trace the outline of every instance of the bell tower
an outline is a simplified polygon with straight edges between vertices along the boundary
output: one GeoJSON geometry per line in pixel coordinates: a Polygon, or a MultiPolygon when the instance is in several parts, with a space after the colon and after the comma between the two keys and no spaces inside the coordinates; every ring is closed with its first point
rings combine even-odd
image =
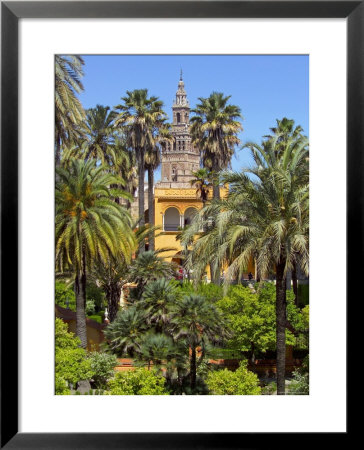
{"type": "Polygon", "coordinates": [[[162,153],[162,159],[161,182],[157,184],[161,187],[186,187],[190,188],[190,180],[193,178],[192,173],[198,170],[200,166],[200,158],[199,151],[192,146],[191,140],[189,120],[190,109],[185,88],[181,69],[178,86],[174,102],[172,108],[173,117],[171,133],[174,139],[173,142],[166,145],[162,153]]]}

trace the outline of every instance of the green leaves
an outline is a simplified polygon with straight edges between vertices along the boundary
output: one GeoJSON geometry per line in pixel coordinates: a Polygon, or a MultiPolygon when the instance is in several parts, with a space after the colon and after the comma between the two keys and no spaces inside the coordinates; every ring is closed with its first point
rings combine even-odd
{"type": "Polygon", "coordinates": [[[230,371],[227,369],[215,371],[208,374],[206,382],[211,395],[261,395],[261,389],[259,386],[259,380],[256,374],[247,369],[246,361],[241,363],[240,367],[234,372],[230,371]]]}
{"type": "Polygon", "coordinates": [[[196,115],[191,118],[191,131],[193,144],[200,149],[202,156],[204,166],[215,171],[225,168],[230,164],[231,158],[234,153],[234,149],[240,142],[236,135],[242,130],[242,126],[238,120],[242,118],[240,108],[235,105],[227,105],[231,96],[224,96],[223,93],[214,92],[207,98],[199,98],[199,102],[193,111],[196,115]]]}
{"type": "Polygon", "coordinates": [[[108,386],[109,390],[104,393],[107,395],[169,395],[165,388],[165,377],[155,374],[155,372],[142,368],[131,371],[123,372],[117,372],[114,378],[109,381],[108,386]]]}
{"type": "Polygon", "coordinates": [[[69,388],[69,383],[75,385],[78,381],[87,380],[91,378],[93,374],[90,361],[86,359],[86,351],[79,347],[80,343],[80,340],[67,331],[67,325],[60,319],[56,318],[55,329],[55,363],[56,395],[66,395],[70,393],[69,388]]]}
{"type": "Polygon", "coordinates": [[[114,256],[121,253],[126,260],[130,261],[132,253],[135,247],[135,239],[131,226],[131,217],[125,208],[114,201],[113,194],[110,186],[118,181],[117,177],[104,171],[103,167],[97,167],[94,161],[88,161],[72,160],[70,169],[62,168],[57,171],[60,178],[56,186],[56,262],[60,272],[71,266],[75,272],[81,265],[81,256],[83,251],[86,256],[86,264],[89,268],[94,262],[100,260],[106,263],[109,254],[114,256]]]}
{"type": "MultiPolygon", "coordinates": [[[[228,343],[229,347],[242,351],[257,352],[264,352],[268,350],[275,350],[276,346],[276,298],[275,287],[273,283],[265,283],[255,295],[248,287],[240,285],[230,287],[228,295],[221,300],[217,302],[217,306],[227,317],[233,336],[228,343]]],[[[305,316],[294,304],[294,296],[292,291],[287,291],[287,318],[295,329],[302,332],[308,327],[307,313],[305,316]]],[[[286,345],[294,345],[296,340],[292,333],[286,330],[286,345]]]]}

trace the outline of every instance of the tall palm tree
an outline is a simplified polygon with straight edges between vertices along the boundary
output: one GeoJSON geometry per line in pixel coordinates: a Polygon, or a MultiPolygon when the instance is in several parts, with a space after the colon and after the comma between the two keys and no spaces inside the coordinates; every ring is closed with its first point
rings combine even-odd
{"type": "Polygon", "coordinates": [[[110,111],[110,107],[97,104],[95,108],[91,108],[86,111],[86,121],[84,122],[84,126],[86,138],[82,143],[83,157],[86,160],[92,158],[104,164],[106,163],[110,164],[111,153],[114,149],[115,145],[115,135],[114,120],[116,116],[116,111],[110,111]]]}
{"type": "MultiPolygon", "coordinates": [[[[113,322],[115,319],[119,310],[122,290],[124,286],[129,280],[130,260],[125,259],[122,253],[120,253],[115,256],[109,255],[106,262],[100,261],[93,265],[92,269],[89,275],[94,283],[104,291],[107,302],[108,314],[109,321],[113,322]]],[[[149,232],[148,228],[136,228],[136,224],[132,225],[136,247],[140,241],[144,241],[149,232]]]]}
{"type": "Polygon", "coordinates": [[[81,80],[83,76],[83,68],[84,62],[81,56],[75,55],[64,56],[56,55],[55,58],[55,152],[56,166],[58,167],[60,163],[61,153],[62,146],[70,146],[76,142],[83,134],[80,126],[85,117],[85,113],[81,103],[76,95],[83,90],[83,85],[81,80]]]}
{"type": "Polygon", "coordinates": [[[204,167],[210,169],[215,178],[213,186],[213,197],[216,199],[220,198],[220,192],[218,176],[219,171],[226,168],[230,165],[231,159],[234,153],[234,147],[240,143],[240,141],[237,135],[242,130],[242,126],[238,119],[242,118],[239,106],[227,104],[231,97],[218,92],[214,92],[207,98],[199,98],[199,103],[192,112],[196,114],[191,119],[191,127],[192,143],[201,150],[204,167]]]}
{"type": "MultiPolygon", "coordinates": [[[[308,142],[308,138],[303,135],[303,130],[301,126],[295,126],[294,119],[288,119],[284,117],[282,120],[276,119],[277,126],[270,128],[272,135],[265,135],[261,146],[253,143],[248,143],[244,146],[250,149],[255,155],[256,163],[262,167],[267,164],[271,167],[286,167],[286,166],[293,154],[300,155],[300,149],[305,149],[305,155],[300,165],[296,167],[294,178],[299,178],[302,182],[307,184],[309,180],[308,161],[309,161],[308,142]],[[264,161],[260,161],[262,157],[264,161]]],[[[295,296],[295,303],[298,303],[297,261],[293,260],[291,269],[293,289],[295,296]]],[[[300,259],[298,253],[296,259],[300,259]]],[[[290,289],[290,278],[288,288],[290,289]]]]}
{"type": "MultiPolygon", "coordinates": [[[[165,123],[164,120],[155,123],[153,129],[153,141],[147,149],[145,157],[145,166],[147,170],[148,178],[148,219],[150,227],[154,226],[155,219],[154,200],[154,172],[159,166],[161,162],[161,148],[165,147],[167,142],[172,142],[173,138],[170,132],[170,125],[165,123]]],[[[154,251],[155,247],[155,234],[153,228],[151,228],[151,232],[149,233],[148,244],[148,250],[154,251]]]]}
{"type": "Polygon", "coordinates": [[[123,190],[127,192],[130,196],[130,198],[124,199],[123,203],[127,208],[129,210],[137,189],[138,181],[138,174],[135,154],[133,150],[127,147],[124,136],[117,136],[115,142],[114,146],[110,151],[110,163],[109,168],[110,172],[120,177],[124,180],[123,190]]]}
{"type": "MultiPolygon", "coordinates": [[[[145,163],[145,153],[147,148],[153,145],[153,126],[164,118],[165,114],[162,109],[163,103],[156,97],[148,97],[148,89],[139,89],[132,91],[127,91],[126,96],[122,98],[123,103],[115,107],[120,111],[115,120],[115,126],[122,128],[127,137],[128,146],[134,149],[138,163],[138,190],[139,212],[139,218],[141,227],[145,224],[144,213],[144,185],[145,163]]],[[[139,251],[143,251],[143,246],[141,246],[139,251]]]]}
{"type": "Polygon", "coordinates": [[[196,384],[197,368],[198,364],[202,361],[205,353],[205,349],[208,342],[217,342],[221,340],[226,333],[224,320],[214,305],[209,302],[202,296],[195,294],[190,294],[183,297],[184,298],[176,303],[173,313],[173,317],[171,321],[171,330],[176,341],[185,340],[190,350],[190,383],[191,389],[195,388],[196,384]],[[197,347],[200,347],[200,354],[199,361],[197,361],[197,347]]]}
{"type": "Polygon", "coordinates": [[[76,299],[76,332],[84,348],[87,344],[85,311],[86,297],[86,280],[87,272],[90,272],[95,261],[101,261],[106,264],[109,255],[116,257],[120,253],[126,260],[130,260],[135,247],[135,241],[131,226],[130,216],[126,209],[114,201],[115,195],[124,196],[123,192],[115,189],[110,189],[111,185],[120,183],[120,179],[104,171],[103,166],[97,167],[95,161],[87,161],[73,160],[69,169],[59,168],[57,172],[59,179],[56,185],[56,217],[55,221],[56,249],[56,265],[60,272],[72,270],[75,278],[74,284],[76,299]]]}
{"type": "MultiPolygon", "coordinates": [[[[206,256],[224,259],[229,264],[226,280],[230,280],[237,274],[240,278],[243,268],[247,266],[250,260],[255,257],[257,268],[263,276],[272,271],[276,277],[276,329],[277,351],[277,389],[279,396],[285,393],[285,328],[291,327],[286,318],[286,275],[294,263],[299,264],[304,272],[308,274],[308,233],[309,227],[308,206],[308,169],[307,158],[308,150],[307,143],[287,145],[280,157],[274,145],[252,147],[252,154],[255,164],[253,168],[239,173],[225,174],[223,181],[230,184],[229,197],[210,207],[216,218],[213,229],[195,242],[189,263],[197,270],[207,265],[206,256]],[[215,252],[209,250],[213,244],[215,252]],[[247,175],[254,174],[254,179],[247,175]],[[218,238],[221,242],[217,246],[218,238]]],[[[190,234],[196,231],[196,225],[192,224],[186,233],[190,234]]]]}
{"type": "Polygon", "coordinates": [[[201,200],[204,207],[208,199],[209,188],[211,181],[211,174],[209,170],[205,168],[200,168],[198,171],[192,172],[194,178],[190,181],[191,185],[196,187],[196,193],[197,197],[201,200]]]}

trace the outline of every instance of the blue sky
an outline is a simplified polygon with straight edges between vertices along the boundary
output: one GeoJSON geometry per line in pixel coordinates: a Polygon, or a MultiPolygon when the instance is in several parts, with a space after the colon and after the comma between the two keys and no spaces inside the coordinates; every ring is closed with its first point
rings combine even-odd
{"type": "MultiPolygon", "coordinates": [[[[244,118],[242,122],[244,130],[239,136],[243,144],[248,141],[254,141],[260,143],[263,135],[268,134],[270,127],[274,126],[276,118],[288,117],[302,126],[307,136],[309,131],[309,57],[304,55],[205,55],[155,55],[89,55],[84,57],[85,62],[84,71],[85,75],[83,80],[85,91],[79,95],[85,109],[99,104],[113,107],[120,103],[120,98],[129,90],[147,88],[150,94],[159,97],[164,103],[166,112],[171,118],[171,108],[177,87],[181,67],[187,95],[192,109],[196,105],[198,97],[208,97],[212,91],[218,91],[231,96],[230,102],[240,107],[244,118]]],[[[251,160],[248,149],[238,150],[232,161],[233,170],[237,170],[250,164],[251,160]]],[[[158,171],[156,179],[160,176],[158,171]]]]}

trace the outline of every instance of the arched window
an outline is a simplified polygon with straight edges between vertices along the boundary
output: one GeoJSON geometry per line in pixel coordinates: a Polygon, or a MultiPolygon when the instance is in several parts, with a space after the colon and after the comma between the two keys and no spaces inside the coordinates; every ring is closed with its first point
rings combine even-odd
{"type": "Polygon", "coordinates": [[[177,123],[180,123],[181,119],[181,117],[180,113],[177,113],[177,123]]]}
{"type": "Polygon", "coordinates": [[[177,231],[180,226],[180,215],[178,209],[174,207],[171,207],[166,210],[164,217],[164,231],[177,231]]]}
{"type": "Polygon", "coordinates": [[[190,207],[189,208],[188,207],[184,213],[184,226],[186,226],[190,225],[193,219],[197,212],[196,208],[190,207]]]}
{"type": "Polygon", "coordinates": [[[177,169],[174,165],[172,168],[172,181],[177,181],[177,169]]]}

